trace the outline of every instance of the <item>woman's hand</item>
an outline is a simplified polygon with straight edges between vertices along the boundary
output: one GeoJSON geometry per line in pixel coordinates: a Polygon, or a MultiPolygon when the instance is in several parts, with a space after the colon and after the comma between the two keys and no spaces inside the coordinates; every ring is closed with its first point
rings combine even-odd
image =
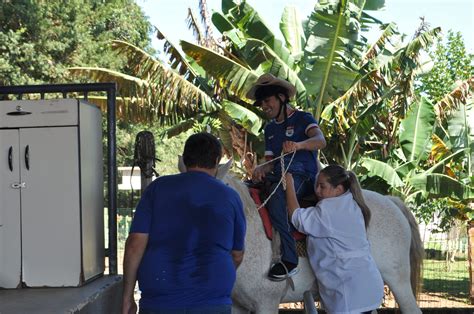
{"type": "Polygon", "coordinates": [[[296,209],[300,207],[297,198],[294,185],[294,181],[293,177],[291,173],[287,172],[285,175],[286,185],[286,195],[287,207],[290,218],[291,217],[296,209]]]}
{"type": "Polygon", "coordinates": [[[294,187],[294,181],[293,177],[291,173],[287,172],[285,175],[286,186],[288,187],[289,186],[294,187]]]}

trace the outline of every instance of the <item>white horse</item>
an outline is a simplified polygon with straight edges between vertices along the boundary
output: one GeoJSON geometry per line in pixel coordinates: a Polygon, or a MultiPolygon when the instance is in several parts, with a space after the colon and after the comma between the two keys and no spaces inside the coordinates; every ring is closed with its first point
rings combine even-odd
{"type": "MultiPolygon", "coordinates": [[[[240,195],[245,208],[245,213],[247,221],[247,231],[245,243],[245,254],[244,259],[237,272],[237,278],[232,295],[233,301],[232,313],[278,313],[279,303],[296,302],[302,301],[304,292],[310,290],[314,296],[318,295],[314,275],[307,258],[299,257],[299,272],[293,277],[294,285],[294,291],[286,281],[276,282],[267,279],[267,273],[271,263],[272,255],[271,243],[265,234],[260,216],[246,186],[239,180],[226,173],[230,167],[230,162],[224,166],[221,166],[218,175],[226,184],[234,188],[240,195]]],[[[372,254],[385,282],[393,293],[403,314],[421,314],[415,298],[421,271],[421,265],[423,250],[417,224],[413,216],[408,210],[400,199],[364,190],[364,198],[372,213],[368,234],[372,254]]]]}

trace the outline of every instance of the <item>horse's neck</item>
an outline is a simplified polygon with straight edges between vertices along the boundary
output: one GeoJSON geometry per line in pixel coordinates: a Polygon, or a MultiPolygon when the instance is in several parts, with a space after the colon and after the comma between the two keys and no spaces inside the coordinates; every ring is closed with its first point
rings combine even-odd
{"type": "Polygon", "coordinates": [[[246,251],[253,251],[263,253],[263,251],[270,250],[271,246],[270,242],[266,237],[261,218],[258,212],[257,207],[249,192],[248,187],[241,181],[229,174],[224,177],[223,181],[229,186],[238,192],[242,201],[247,224],[246,243],[246,251]]]}
{"type": "Polygon", "coordinates": [[[227,185],[235,190],[239,195],[243,204],[245,214],[247,221],[252,221],[256,219],[260,219],[255,203],[252,198],[248,190],[248,188],[243,182],[231,175],[227,174],[223,180],[227,185]]]}

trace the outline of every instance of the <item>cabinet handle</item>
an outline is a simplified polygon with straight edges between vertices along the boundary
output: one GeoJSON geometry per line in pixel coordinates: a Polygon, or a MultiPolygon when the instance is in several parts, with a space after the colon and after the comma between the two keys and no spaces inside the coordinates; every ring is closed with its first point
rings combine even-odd
{"type": "Polygon", "coordinates": [[[14,189],[19,189],[26,188],[26,183],[24,182],[18,182],[20,183],[15,183],[11,184],[11,187],[14,189]]]}
{"type": "Polygon", "coordinates": [[[12,173],[13,170],[13,149],[11,145],[8,152],[8,160],[9,168],[12,173]]]}
{"type": "Polygon", "coordinates": [[[30,162],[29,149],[29,145],[27,145],[25,149],[25,163],[27,170],[30,170],[30,162]]]}

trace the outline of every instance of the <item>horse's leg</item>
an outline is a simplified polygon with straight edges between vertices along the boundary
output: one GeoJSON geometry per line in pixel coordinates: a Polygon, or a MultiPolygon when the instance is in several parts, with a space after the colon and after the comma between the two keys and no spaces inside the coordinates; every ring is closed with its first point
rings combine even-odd
{"type": "Polygon", "coordinates": [[[410,280],[410,268],[400,263],[397,265],[392,265],[391,269],[386,269],[382,272],[385,282],[389,287],[393,293],[402,313],[405,314],[421,314],[422,312],[419,308],[417,304],[416,300],[413,294],[411,285],[410,280]]]}
{"type": "MultiPolygon", "coordinates": [[[[373,256],[384,280],[393,293],[398,304],[403,314],[420,314],[422,313],[417,304],[411,285],[411,266],[416,267],[416,265],[410,265],[410,249],[412,242],[412,232],[410,222],[404,212],[404,205],[400,200],[392,199],[370,191],[364,191],[364,197],[372,213],[368,234],[373,256]]],[[[413,228],[417,228],[416,224],[413,219],[414,224],[413,228]]],[[[416,244],[422,243],[418,240],[416,244]]]]}

